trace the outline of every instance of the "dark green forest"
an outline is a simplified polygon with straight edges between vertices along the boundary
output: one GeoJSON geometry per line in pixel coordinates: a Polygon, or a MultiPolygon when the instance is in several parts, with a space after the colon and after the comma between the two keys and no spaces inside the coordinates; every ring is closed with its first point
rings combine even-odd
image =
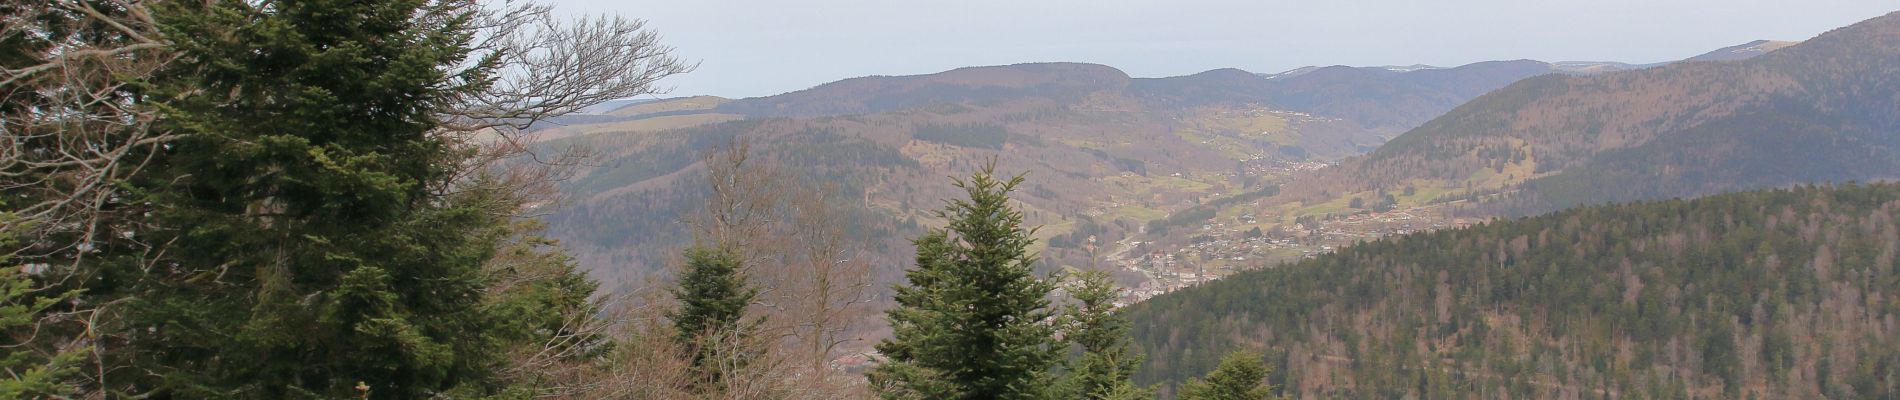
{"type": "Polygon", "coordinates": [[[957,146],[996,149],[1002,149],[1008,134],[1007,130],[1000,124],[925,124],[915,126],[913,136],[918,140],[939,143],[957,146]]]}
{"type": "Polygon", "coordinates": [[[1128,307],[1135,340],[1150,358],[1137,377],[1141,383],[1175,383],[1210,370],[1221,355],[1237,348],[1262,348],[1276,367],[1272,382],[1301,397],[1362,398],[1559,398],[1885,398],[1895,395],[1900,363],[1896,319],[1900,317],[1900,225],[1900,184],[1814,186],[1577,209],[1460,229],[1380,239],[1293,264],[1247,272],[1128,307]]]}

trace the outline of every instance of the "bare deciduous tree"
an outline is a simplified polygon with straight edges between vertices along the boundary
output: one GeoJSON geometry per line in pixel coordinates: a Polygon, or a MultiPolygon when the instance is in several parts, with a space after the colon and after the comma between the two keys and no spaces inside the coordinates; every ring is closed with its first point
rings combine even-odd
{"type": "Polygon", "coordinates": [[[122,206],[117,183],[138,173],[173,136],[153,128],[158,114],[138,103],[133,83],[157,73],[173,57],[159,36],[149,6],[159,2],[54,0],[38,2],[15,2],[0,7],[0,42],[7,57],[0,60],[0,194],[0,246],[0,259],[26,264],[7,274],[4,306],[24,306],[4,324],[6,336],[0,343],[10,354],[6,376],[17,378],[62,371],[56,382],[64,387],[37,395],[86,395],[92,388],[103,387],[99,328],[111,301],[80,301],[75,291],[62,287],[80,274],[79,264],[105,241],[127,242],[149,249],[137,240],[136,211],[122,206]]]}
{"type": "MultiPolygon", "coordinates": [[[[152,8],[162,1],[105,0],[101,1],[56,0],[42,3],[28,2],[0,8],[0,37],[44,41],[42,46],[26,46],[27,58],[0,67],[0,190],[27,195],[7,200],[6,210],[19,216],[0,229],[27,239],[35,245],[13,250],[71,251],[105,235],[121,235],[125,232],[105,232],[97,215],[118,199],[112,185],[138,173],[165,143],[180,138],[153,125],[161,116],[128,86],[149,79],[177,56],[158,29],[152,8]],[[48,244],[49,236],[77,232],[77,237],[48,244]]],[[[416,23],[441,25],[468,18],[475,41],[468,62],[448,75],[464,81],[487,81],[482,90],[450,99],[439,113],[444,123],[438,137],[479,152],[460,169],[465,177],[487,170],[496,162],[528,152],[525,129],[534,124],[610,100],[667,92],[655,84],[663,78],[691,71],[695,66],[679,59],[642,20],[603,16],[567,20],[556,16],[550,6],[531,2],[490,4],[474,0],[444,0],[417,17],[416,23]]],[[[561,155],[550,160],[573,163],[583,158],[561,155]]]]}
{"type": "MultiPolygon", "coordinates": [[[[571,147],[554,154],[538,154],[529,148],[535,140],[528,128],[606,101],[665,93],[670,89],[656,85],[661,79],[692,71],[697,65],[679,59],[642,20],[607,15],[565,20],[555,15],[551,6],[530,2],[488,5],[476,0],[449,0],[440,12],[418,17],[428,23],[445,23],[464,16],[472,18],[475,41],[469,61],[450,75],[463,80],[488,80],[484,90],[449,99],[441,113],[443,124],[438,135],[477,153],[460,169],[462,177],[476,174],[501,161],[525,159],[530,162],[561,165],[579,164],[593,157],[586,149],[571,147]]],[[[450,193],[453,186],[437,190],[450,193]]]]}
{"type": "Polygon", "coordinates": [[[787,396],[825,398],[861,393],[848,376],[829,365],[841,345],[852,341],[856,322],[869,300],[869,266],[858,243],[852,242],[850,210],[836,194],[836,187],[806,182],[768,158],[755,154],[749,141],[741,137],[708,154],[703,161],[709,185],[706,210],[692,222],[696,240],[738,248],[744,256],[747,279],[762,290],[751,313],[767,318],[754,344],[763,356],[732,375],[746,378],[727,385],[766,385],[728,387],[729,393],[772,393],[776,396],[787,396]]]}
{"type": "Polygon", "coordinates": [[[787,211],[790,217],[783,228],[784,236],[792,247],[786,276],[790,287],[787,302],[794,305],[792,333],[806,348],[812,374],[825,377],[840,345],[856,340],[852,335],[865,305],[869,302],[870,264],[863,257],[863,249],[848,236],[852,218],[838,200],[835,185],[807,185],[795,193],[787,211]]]}
{"type": "Polygon", "coordinates": [[[654,84],[663,78],[690,71],[696,66],[674,57],[672,48],[661,44],[659,34],[645,28],[645,21],[614,16],[599,16],[564,21],[554,15],[550,6],[534,3],[504,4],[502,8],[481,8],[474,11],[478,38],[470,67],[493,62],[496,66],[489,89],[453,101],[447,113],[447,129],[469,131],[494,128],[521,129],[538,122],[612,100],[665,92],[654,84]]]}
{"type": "Polygon", "coordinates": [[[103,235],[125,235],[134,228],[120,226],[121,232],[111,232],[102,211],[118,200],[115,183],[139,172],[163,144],[176,138],[152,127],[158,113],[139,104],[131,85],[156,73],[174,56],[162,42],[149,8],[154,2],[57,0],[43,3],[25,2],[0,9],[0,37],[12,44],[9,50],[27,52],[25,59],[13,59],[0,66],[0,191],[11,194],[1,204],[17,218],[0,224],[0,231],[21,238],[23,245],[8,249],[11,254],[41,261],[58,252],[76,264],[103,235]]]}
{"type": "Polygon", "coordinates": [[[753,154],[750,141],[744,138],[735,138],[722,147],[708,152],[702,159],[708,184],[706,206],[691,222],[695,241],[740,249],[747,263],[755,265],[763,262],[762,258],[775,252],[767,241],[774,225],[782,222],[781,204],[786,190],[785,174],[753,154]]]}
{"type": "MultiPolygon", "coordinates": [[[[611,333],[616,347],[604,362],[591,368],[572,369],[551,377],[551,386],[566,389],[554,397],[584,399],[665,399],[694,397],[690,390],[693,374],[691,363],[675,345],[673,325],[664,319],[665,311],[671,304],[670,296],[663,290],[643,290],[627,294],[611,304],[609,309],[611,333]]],[[[650,281],[643,287],[658,288],[663,286],[662,282],[650,281]]]]}

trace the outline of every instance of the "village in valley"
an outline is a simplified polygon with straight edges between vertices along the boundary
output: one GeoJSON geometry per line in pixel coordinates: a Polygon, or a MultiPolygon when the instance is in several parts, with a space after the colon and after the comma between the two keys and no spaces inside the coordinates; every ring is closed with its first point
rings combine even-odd
{"type": "MultiPolygon", "coordinates": [[[[1091,235],[1084,245],[1097,265],[1140,276],[1131,284],[1127,278],[1121,305],[1131,304],[1162,294],[1194,286],[1249,269],[1268,268],[1321,255],[1352,244],[1386,236],[1467,226],[1483,220],[1451,216],[1444,204],[1403,205],[1378,201],[1352,201],[1336,210],[1316,213],[1311,209],[1294,209],[1276,213],[1276,208],[1255,204],[1262,199],[1228,206],[1214,212],[1212,217],[1166,232],[1148,232],[1145,226],[1139,233],[1113,242],[1096,243],[1099,239],[1091,235]]],[[[1310,161],[1256,160],[1231,175],[1235,177],[1250,176],[1278,179],[1331,167],[1331,163],[1310,161]]],[[[1126,204],[1110,203],[1089,213],[1093,216],[1126,204]]]]}
{"type": "Polygon", "coordinates": [[[1257,268],[1269,268],[1331,252],[1340,247],[1385,236],[1465,226],[1473,220],[1441,217],[1438,210],[1420,207],[1408,209],[1348,215],[1334,220],[1295,225],[1289,228],[1259,229],[1253,218],[1222,222],[1211,221],[1195,231],[1189,243],[1177,245],[1131,240],[1113,244],[1115,248],[1104,257],[1105,262],[1120,269],[1139,273],[1147,279],[1141,284],[1127,289],[1121,304],[1130,304],[1173,291],[1221,278],[1236,272],[1257,268]]]}

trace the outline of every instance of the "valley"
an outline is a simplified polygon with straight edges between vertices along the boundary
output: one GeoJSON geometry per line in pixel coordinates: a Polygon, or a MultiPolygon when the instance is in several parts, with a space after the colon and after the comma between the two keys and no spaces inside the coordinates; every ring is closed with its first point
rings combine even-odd
{"type": "MultiPolygon", "coordinates": [[[[641,103],[549,130],[545,146],[583,146],[601,150],[614,166],[664,164],[629,177],[614,169],[583,170],[569,187],[575,202],[551,216],[553,231],[598,278],[625,283],[667,273],[671,249],[683,242],[676,224],[690,208],[700,174],[690,156],[741,137],[760,143],[759,153],[810,181],[837,182],[853,204],[876,282],[896,282],[908,263],[909,239],[940,223],[930,203],[957,194],[944,179],[993,161],[1007,171],[1026,174],[1030,181],[1015,200],[1033,227],[1042,273],[1105,271],[1123,288],[1116,305],[1135,306],[1184,292],[1199,297],[1225,279],[1279,266],[1310,264],[1337,252],[1414,234],[1479,227],[1560,207],[1772,186],[1778,182],[1880,179],[1883,175],[1814,175],[1766,181],[1696,179],[1702,186],[1654,190],[1631,185],[1566,183],[1644,162],[1639,148],[1687,144],[1693,135],[1723,135],[1736,131],[1725,119],[1746,114],[1753,100],[1800,92],[1791,72],[1748,74],[1742,83],[1726,80],[1742,71],[1786,71],[1814,57],[1805,54],[1857,33],[1851,30],[1800,43],[1762,42],[1721,49],[1678,64],[1495,62],[1451,68],[1324,67],[1266,75],[1225,69],[1171,78],[1133,78],[1106,66],[1063,63],[964,68],[931,75],[858,78],[776,96],[737,100],[686,98],[641,103]],[[1611,119],[1588,107],[1640,107],[1654,100],[1677,107],[1622,111],[1611,119]],[[1725,94],[1655,92],[1702,86],[1725,94]],[[629,223],[655,235],[622,235],[629,223]],[[688,126],[665,125],[687,117],[688,126]]],[[[1417,372],[1498,379],[1500,372],[1465,366],[1403,366],[1417,372]]],[[[1520,381],[1551,391],[1576,392],[1582,382],[1540,378],[1520,381]]],[[[1313,353],[1313,360],[1363,364],[1345,353],[1313,353]]],[[[1884,154],[1853,170],[1891,171],[1884,154]]],[[[1208,366],[1198,357],[1180,373],[1198,373],[1208,366]]],[[[879,338],[882,328],[868,327],[860,334],[879,338]]]]}
{"type": "Polygon", "coordinates": [[[406,0],[282,1],[61,0],[0,5],[0,398],[937,400],[1632,399],[1900,399],[1900,14],[1883,5],[1653,4],[1637,1],[1486,4],[1480,7],[1414,2],[964,2],[750,3],[406,0]]]}
{"type": "MultiPolygon", "coordinates": [[[[852,79],[776,96],[735,100],[704,96],[654,100],[562,119],[537,133],[542,148],[581,147],[602,151],[606,168],[583,169],[567,187],[571,201],[550,217],[555,233],[594,275],[609,282],[635,282],[666,271],[668,248],[682,242],[681,221],[696,182],[693,155],[741,136],[760,143],[762,152],[813,180],[846,179],[842,189],[864,202],[858,208],[872,237],[882,280],[894,279],[908,246],[900,240],[933,223],[926,204],[949,193],[942,181],[993,157],[1005,168],[1030,175],[1033,184],[1022,201],[1043,242],[1038,245],[1047,270],[1109,270],[1128,288],[1127,303],[1242,271],[1303,259],[1383,236],[1471,225],[1502,215],[1489,210],[1522,182],[1546,175],[1528,144],[1472,150],[1471,158],[1505,157],[1463,177],[1422,177],[1370,186],[1339,177],[1365,163],[1361,155],[1469,100],[1528,76],[1582,76],[1659,67],[1618,63],[1509,61],[1455,67],[1313,67],[1271,75],[1222,70],[1171,78],[1135,78],[1101,65],[1059,63],[967,68],[927,75],[852,79]],[[613,233],[630,230],[659,233],[636,238],[613,233]]],[[[1718,50],[1723,60],[1744,60],[1779,42],[1718,50]]]]}

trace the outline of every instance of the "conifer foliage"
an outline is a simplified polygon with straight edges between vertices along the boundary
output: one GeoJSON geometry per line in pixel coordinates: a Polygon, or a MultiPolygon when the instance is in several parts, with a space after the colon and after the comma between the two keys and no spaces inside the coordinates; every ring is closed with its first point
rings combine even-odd
{"type": "Polygon", "coordinates": [[[651,94],[654,80],[689,70],[638,21],[613,17],[566,22],[543,4],[454,0],[309,0],[253,1],[80,0],[0,2],[0,162],[0,188],[0,269],[0,394],[0,398],[476,398],[577,397],[602,385],[586,380],[622,342],[608,335],[596,287],[523,211],[552,195],[561,166],[502,162],[527,150],[514,140],[532,124],[614,98],[651,94]]]}
{"type": "MultiPolygon", "coordinates": [[[[13,333],[38,328],[34,325],[50,318],[42,316],[45,311],[78,296],[78,292],[44,293],[34,290],[33,281],[23,266],[15,265],[8,254],[0,253],[0,333],[7,334],[0,337],[0,348],[8,349],[5,357],[0,358],[0,398],[54,398],[72,395],[73,390],[62,383],[78,372],[80,356],[91,348],[82,345],[55,347],[45,352],[28,346],[36,344],[29,340],[21,340],[13,333]]],[[[9,244],[16,239],[6,232],[0,232],[0,244],[9,244]]],[[[0,223],[12,222],[14,216],[0,211],[0,223]]]]}
{"type": "Polygon", "coordinates": [[[949,222],[947,228],[935,229],[914,241],[917,249],[916,266],[907,273],[908,285],[896,288],[897,307],[887,313],[894,335],[876,348],[890,359],[871,373],[871,381],[883,397],[895,399],[1045,399],[1053,380],[1049,371],[1060,358],[1048,297],[1055,284],[1032,274],[1035,256],[1028,251],[1034,229],[1023,227],[1023,215],[1010,207],[1009,193],[1024,180],[1019,176],[999,180],[992,162],[967,180],[958,180],[956,186],[965,190],[969,198],[953,200],[938,215],[949,222]]]}
{"type": "Polygon", "coordinates": [[[1118,298],[1119,289],[1106,272],[1089,271],[1076,274],[1065,287],[1075,302],[1064,307],[1064,339],[1081,352],[1066,365],[1067,375],[1062,377],[1060,398],[1069,399],[1104,400],[1151,399],[1155,396],[1149,389],[1134,385],[1132,378],[1142,359],[1134,352],[1128,336],[1130,324],[1126,319],[1116,314],[1114,301],[1118,298]]]}
{"type": "Polygon", "coordinates": [[[101,379],[140,394],[179,398],[418,398],[454,394],[461,397],[498,392],[508,342],[522,338],[486,299],[491,276],[484,267],[510,232],[508,223],[519,203],[500,187],[455,176],[467,156],[439,133],[439,113],[452,98],[483,90],[485,68],[452,75],[468,58],[473,27],[464,4],[415,0],[381,1],[302,0],[273,2],[164,2],[156,18],[180,57],[152,86],[166,128],[180,135],[142,176],[129,184],[132,199],[151,208],[149,242],[170,244],[157,256],[134,252],[108,253],[98,294],[124,294],[123,349],[109,353],[109,364],[131,365],[101,379]]]}
{"type": "Polygon", "coordinates": [[[724,247],[694,247],[687,249],[685,269],[674,292],[680,308],[669,315],[677,334],[675,342],[689,353],[689,360],[701,383],[713,386],[722,378],[718,372],[743,364],[745,355],[730,345],[749,333],[753,325],[742,320],[746,308],[759,291],[748,285],[744,276],[740,273],[741,261],[735,251],[724,247]]]}
{"type": "Polygon", "coordinates": [[[1223,356],[1218,367],[1203,378],[1189,383],[1183,387],[1179,400],[1268,400],[1273,398],[1271,394],[1272,388],[1265,380],[1272,370],[1264,364],[1260,352],[1238,351],[1223,356]]]}
{"type": "Polygon", "coordinates": [[[1586,207],[1541,216],[1371,241],[1297,263],[1235,274],[1209,284],[1156,297],[1126,309],[1135,342],[1151,357],[1137,381],[1177,382],[1214,366],[1203,360],[1237,347],[1260,348],[1278,371],[1271,381],[1297,397],[1342,398],[1883,398],[1900,395],[1894,376],[1900,376],[1900,338],[1882,325],[1900,318],[1900,184],[1868,185],[1812,186],[1717,195],[1703,198],[1586,207]]]}

